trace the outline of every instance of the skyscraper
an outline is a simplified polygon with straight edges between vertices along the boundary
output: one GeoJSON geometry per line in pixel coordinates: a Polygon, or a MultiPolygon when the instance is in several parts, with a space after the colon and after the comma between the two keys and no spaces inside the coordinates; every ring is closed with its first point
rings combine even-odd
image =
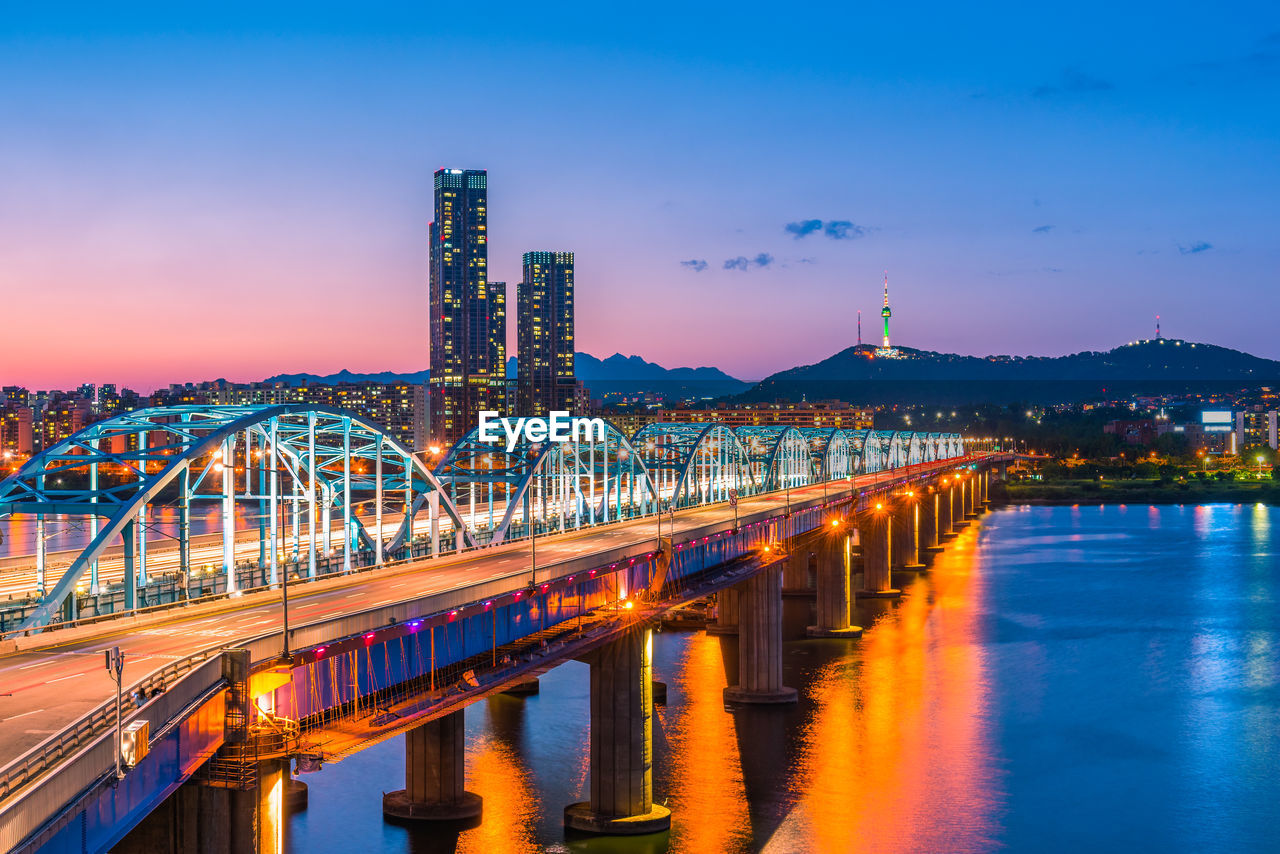
{"type": "Polygon", "coordinates": [[[574,257],[572,252],[537,251],[523,254],[523,279],[518,290],[518,408],[521,415],[542,415],[555,410],[573,411],[575,394],[574,357],[574,257]]]}
{"type": "Polygon", "coordinates": [[[451,445],[477,425],[480,410],[506,412],[505,377],[505,283],[487,281],[487,175],[485,170],[439,169],[434,176],[434,221],[429,225],[430,251],[429,293],[431,370],[429,396],[432,440],[443,445],[451,445]]]}

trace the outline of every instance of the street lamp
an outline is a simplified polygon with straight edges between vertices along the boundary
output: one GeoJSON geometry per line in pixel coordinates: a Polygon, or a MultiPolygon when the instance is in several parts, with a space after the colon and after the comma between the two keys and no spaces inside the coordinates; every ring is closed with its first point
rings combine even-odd
{"type": "MultiPolygon", "coordinates": [[[[530,472],[529,485],[526,489],[525,499],[528,503],[529,509],[526,520],[529,527],[531,546],[531,569],[530,588],[536,587],[536,525],[534,519],[534,512],[536,508],[529,490],[532,490],[533,477],[540,462],[539,455],[542,447],[541,443],[532,443],[529,448],[529,458],[532,463],[532,468],[530,472]]],[[[594,479],[594,471],[591,475],[594,479]]]]}
{"type": "Polygon", "coordinates": [[[116,780],[123,779],[121,752],[123,743],[122,714],[122,674],[124,663],[124,655],[117,646],[104,651],[105,666],[108,673],[114,680],[116,688],[116,717],[115,772],[116,780]]]}

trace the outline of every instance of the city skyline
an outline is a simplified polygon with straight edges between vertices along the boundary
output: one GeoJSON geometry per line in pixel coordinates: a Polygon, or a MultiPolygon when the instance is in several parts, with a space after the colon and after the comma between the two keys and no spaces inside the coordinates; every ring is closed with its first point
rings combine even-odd
{"type": "Polygon", "coordinates": [[[71,388],[87,380],[143,389],[220,377],[243,382],[285,372],[410,371],[426,368],[426,225],[431,219],[431,173],[441,164],[483,166],[495,179],[491,280],[518,282],[522,253],[536,246],[572,246],[587,288],[577,298],[577,350],[595,354],[634,353],[669,367],[711,365],[747,380],[823,358],[855,342],[855,311],[876,311],[884,268],[894,277],[894,342],[943,352],[1060,355],[1146,337],[1160,313],[1166,334],[1280,358],[1266,311],[1280,259],[1270,234],[1280,182],[1273,156],[1280,121],[1258,106],[1273,99],[1280,65],[1280,14],[1265,5],[1244,16],[1180,15],[1166,5],[1117,13],[1088,3],[1068,20],[1026,11],[987,21],[940,7],[907,30],[886,11],[818,9],[806,18],[693,10],[679,29],[634,27],[624,12],[497,10],[482,32],[406,10],[311,16],[304,26],[281,11],[246,14],[231,6],[209,19],[170,9],[112,14],[91,7],[56,18],[38,9],[15,10],[0,27],[6,86],[0,164],[10,202],[0,214],[0,277],[6,298],[0,381],[36,388],[71,388]],[[465,54],[475,59],[461,122],[443,121],[433,76],[465,54]],[[500,127],[545,119],[546,96],[559,97],[566,122],[546,134],[475,133],[478,121],[500,127]],[[769,332],[767,349],[740,331],[769,332]]]}

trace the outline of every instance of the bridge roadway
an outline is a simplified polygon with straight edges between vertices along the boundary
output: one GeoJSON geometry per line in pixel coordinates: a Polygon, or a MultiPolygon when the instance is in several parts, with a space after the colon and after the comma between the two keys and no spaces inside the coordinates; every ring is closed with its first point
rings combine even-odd
{"type": "MultiPolygon", "coordinates": [[[[115,686],[104,670],[103,651],[117,645],[126,655],[124,682],[128,686],[168,663],[196,652],[265,634],[282,624],[280,591],[263,591],[232,600],[188,606],[139,624],[127,617],[128,628],[111,621],[40,634],[19,642],[38,646],[0,655],[0,755],[12,760],[112,697],[115,686]]],[[[290,588],[289,609],[291,627],[503,577],[511,578],[510,590],[522,589],[529,583],[530,547],[526,540],[508,545],[325,579],[290,588]]],[[[658,530],[655,516],[537,539],[538,567],[617,549],[653,547],[658,530]]],[[[676,542],[682,532],[733,520],[733,512],[726,502],[678,511],[675,518],[676,542]]],[[[883,472],[857,477],[852,484],[818,484],[790,490],[792,505],[871,486],[891,475],[883,472]]],[[[788,496],[780,491],[739,500],[739,516],[784,509],[788,496]]],[[[967,461],[959,458],[936,464],[942,468],[967,461]]],[[[664,517],[663,534],[669,533],[670,515],[664,517]]]]}

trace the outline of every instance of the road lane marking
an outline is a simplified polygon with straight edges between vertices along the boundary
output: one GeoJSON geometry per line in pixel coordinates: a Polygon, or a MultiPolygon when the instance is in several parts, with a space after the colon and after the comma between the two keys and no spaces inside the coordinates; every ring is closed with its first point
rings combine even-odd
{"type": "Polygon", "coordinates": [[[24,669],[22,670],[43,666],[54,662],[50,660],[43,661],[19,666],[18,669],[24,669]]]}
{"type": "Polygon", "coordinates": [[[18,719],[27,716],[40,713],[44,711],[44,709],[37,709],[30,711],[21,713],[4,719],[0,719],[0,723],[4,723],[18,719]]]}
{"type": "Polygon", "coordinates": [[[70,679],[82,677],[86,674],[82,672],[76,673],[48,680],[43,684],[51,684],[55,682],[64,681],[70,679]]]}

